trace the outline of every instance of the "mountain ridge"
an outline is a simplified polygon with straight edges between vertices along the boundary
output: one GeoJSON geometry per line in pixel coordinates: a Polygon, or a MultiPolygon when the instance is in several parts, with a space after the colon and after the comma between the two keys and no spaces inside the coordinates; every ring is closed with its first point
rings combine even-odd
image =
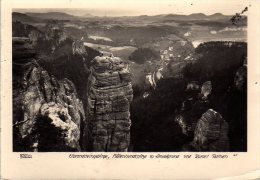
{"type": "MultiPolygon", "coordinates": [[[[31,12],[27,12],[23,13],[19,12],[13,12],[13,16],[14,14],[17,16],[29,16],[26,18],[34,18],[47,19],[66,20],[71,20],[89,18],[112,18],[114,17],[112,16],[97,16],[87,13],[83,15],[79,16],[80,15],[73,15],[68,13],[62,12],[57,12],[43,12],[39,13],[31,12]]],[[[225,15],[221,13],[216,13],[209,15],[207,15],[203,13],[193,13],[188,15],[178,14],[167,14],[147,15],[127,16],[117,16],[113,18],[142,18],[140,19],[150,18],[167,18],[179,20],[184,20],[203,19],[212,19],[210,18],[216,19],[220,19],[232,17],[233,16],[227,15],[225,15]]]]}

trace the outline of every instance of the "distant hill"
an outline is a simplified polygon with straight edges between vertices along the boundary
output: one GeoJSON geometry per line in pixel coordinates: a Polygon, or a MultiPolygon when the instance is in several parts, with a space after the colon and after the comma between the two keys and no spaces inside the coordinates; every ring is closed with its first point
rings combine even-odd
{"type": "Polygon", "coordinates": [[[231,16],[224,15],[220,13],[216,13],[211,15],[206,15],[202,13],[192,13],[194,14],[186,15],[172,14],[168,14],[163,17],[163,19],[165,19],[170,20],[168,19],[175,20],[218,20],[231,18],[231,16]]]}
{"type": "Polygon", "coordinates": [[[88,13],[85,14],[80,17],[86,18],[93,17],[94,17],[92,14],[88,13]]]}
{"type": "Polygon", "coordinates": [[[161,17],[161,18],[169,20],[182,20],[188,17],[186,15],[172,14],[168,14],[161,17]]]}
{"type": "Polygon", "coordinates": [[[207,18],[207,15],[206,15],[202,13],[194,13],[187,16],[188,17],[192,19],[203,19],[207,18]]]}
{"type": "Polygon", "coordinates": [[[16,21],[25,22],[29,23],[27,22],[35,22],[33,23],[38,22],[40,21],[38,18],[29,16],[25,14],[16,12],[13,12],[12,15],[12,21],[14,22],[16,21]]]}
{"type": "Polygon", "coordinates": [[[61,12],[48,12],[46,13],[26,13],[26,15],[33,17],[44,19],[48,19],[63,20],[75,20],[79,18],[76,16],[75,16],[61,12]]]}
{"type": "MultiPolygon", "coordinates": [[[[206,15],[202,13],[194,13],[189,15],[173,14],[163,14],[151,16],[146,15],[134,16],[129,16],[116,17],[116,19],[133,19],[141,21],[143,20],[146,21],[175,21],[173,20],[181,21],[202,20],[218,20],[229,19],[232,17],[230,16],[224,15],[220,13],[216,13],[211,15],[206,15]]],[[[13,20],[17,20],[23,22],[37,22],[48,19],[63,20],[77,20],[87,18],[96,18],[109,19],[113,17],[102,17],[94,16],[91,14],[87,13],[81,16],[76,16],[72,15],[62,12],[56,12],[36,13],[22,13],[14,12],[13,15],[13,20]]]]}

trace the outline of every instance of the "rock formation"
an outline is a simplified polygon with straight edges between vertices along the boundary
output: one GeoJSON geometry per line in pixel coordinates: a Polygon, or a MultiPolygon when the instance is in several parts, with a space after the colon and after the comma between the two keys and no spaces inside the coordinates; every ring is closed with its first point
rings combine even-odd
{"type": "Polygon", "coordinates": [[[189,90],[198,90],[199,89],[199,85],[197,81],[192,81],[188,83],[187,86],[186,91],[189,90]]]}
{"type": "MultiPolygon", "coordinates": [[[[186,98],[182,103],[180,109],[176,111],[175,116],[175,122],[177,122],[182,129],[182,133],[190,137],[193,137],[194,135],[195,128],[199,119],[205,111],[209,109],[210,107],[210,100],[203,95],[200,91],[198,82],[194,81],[192,81],[187,84],[186,91],[186,98]]],[[[204,87],[201,87],[201,91],[204,92],[205,90],[205,82],[203,85],[204,87]]]]}
{"type": "Polygon", "coordinates": [[[131,124],[129,108],[133,97],[133,92],[131,82],[131,76],[129,72],[128,68],[124,61],[119,58],[115,57],[102,57],[98,56],[92,60],[91,65],[88,87],[87,98],[88,96],[88,111],[92,137],[93,139],[93,151],[127,151],[130,141],[130,128],[131,124]]]}
{"type": "Polygon", "coordinates": [[[76,54],[76,53],[81,55],[86,53],[86,49],[84,45],[84,42],[80,40],[75,40],[72,44],[72,54],[76,54]]]}
{"type": "Polygon", "coordinates": [[[204,100],[198,97],[193,97],[186,99],[182,104],[182,106],[180,110],[176,113],[175,118],[175,122],[177,122],[182,129],[182,133],[188,136],[193,137],[194,135],[195,128],[197,124],[198,120],[201,116],[209,107],[209,101],[204,100]]]}
{"type": "Polygon", "coordinates": [[[230,150],[231,151],[247,151],[247,121],[248,123],[247,114],[247,64],[246,60],[245,60],[243,65],[236,70],[234,78],[234,84],[233,82],[232,87],[229,93],[229,99],[228,106],[229,110],[227,114],[227,118],[229,125],[230,150]]]}
{"type": "Polygon", "coordinates": [[[32,46],[36,46],[37,43],[39,39],[44,37],[44,35],[40,30],[33,26],[28,24],[24,24],[19,21],[16,21],[12,23],[12,36],[15,37],[28,37],[32,45],[32,46]]]}
{"type": "Polygon", "coordinates": [[[203,84],[201,88],[201,94],[202,94],[204,99],[207,99],[208,97],[209,94],[210,96],[212,89],[212,85],[211,81],[207,81],[204,83],[203,84]]]}
{"type": "Polygon", "coordinates": [[[81,124],[85,120],[85,116],[82,103],[77,97],[77,92],[72,82],[68,79],[58,80],[52,75],[38,65],[35,52],[30,44],[29,38],[13,38],[13,111],[14,151],[80,151],[80,137],[85,136],[80,132],[81,124]]]}
{"type": "Polygon", "coordinates": [[[245,60],[243,66],[240,67],[237,71],[235,75],[234,82],[235,86],[237,90],[242,91],[246,89],[247,83],[247,60],[245,60]]]}
{"type": "Polygon", "coordinates": [[[210,109],[204,113],[198,122],[195,129],[194,138],[192,142],[188,145],[184,147],[184,150],[207,151],[228,151],[229,149],[228,127],[227,123],[222,117],[219,113],[211,109],[210,109]]]}

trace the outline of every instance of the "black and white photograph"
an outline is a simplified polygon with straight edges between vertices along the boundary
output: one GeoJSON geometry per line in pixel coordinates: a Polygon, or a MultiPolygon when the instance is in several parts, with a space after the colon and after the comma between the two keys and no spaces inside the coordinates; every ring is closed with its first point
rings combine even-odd
{"type": "Polygon", "coordinates": [[[12,8],[12,152],[244,152],[248,152],[247,74],[248,51],[247,40],[247,28],[248,22],[247,13],[251,7],[239,5],[226,7],[226,3],[213,7],[190,1],[190,3],[168,4],[158,6],[149,4],[141,7],[129,6],[118,8],[106,5],[80,8],[61,8],[57,7],[47,8],[12,8]]]}

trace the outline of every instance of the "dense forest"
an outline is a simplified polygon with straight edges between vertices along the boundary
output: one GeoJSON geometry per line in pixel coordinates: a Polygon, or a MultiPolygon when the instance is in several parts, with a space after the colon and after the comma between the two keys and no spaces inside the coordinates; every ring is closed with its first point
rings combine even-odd
{"type": "Polygon", "coordinates": [[[129,61],[130,60],[139,64],[142,64],[148,61],[155,60],[159,60],[160,58],[159,52],[157,52],[151,49],[147,48],[139,48],[133,52],[129,57],[129,61]]]}

